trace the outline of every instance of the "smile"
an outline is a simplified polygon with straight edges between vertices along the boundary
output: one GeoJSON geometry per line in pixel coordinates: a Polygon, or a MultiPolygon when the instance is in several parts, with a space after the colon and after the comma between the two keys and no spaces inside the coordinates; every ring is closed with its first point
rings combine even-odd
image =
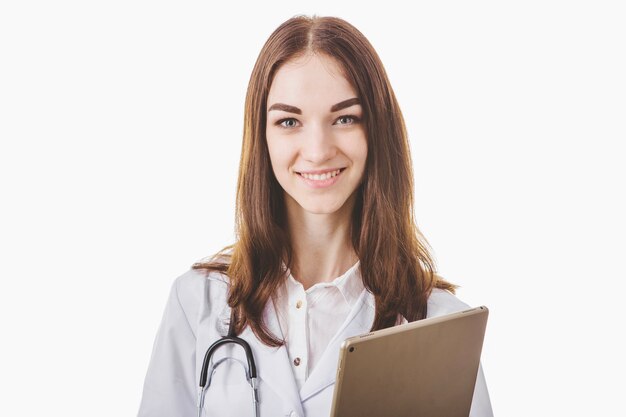
{"type": "Polygon", "coordinates": [[[339,169],[338,169],[333,171],[321,174],[317,174],[299,173],[301,176],[307,179],[319,181],[322,180],[326,180],[330,178],[332,178],[338,175],[343,170],[339,169]]]}
{"type": "Polygon", "coordinates": [[[296,172],[309,186],[316,188],[320,188],[327,187],[334,184],[339,178],[341,174],[346,168],[342,168],[325,172],[308,173],[302,172],[296,172]]]}

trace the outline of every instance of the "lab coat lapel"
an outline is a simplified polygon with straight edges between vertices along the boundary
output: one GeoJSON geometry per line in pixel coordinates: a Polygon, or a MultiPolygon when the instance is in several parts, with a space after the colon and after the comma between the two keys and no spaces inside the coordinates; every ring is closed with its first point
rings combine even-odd
{"type": "MultiPolygon", "coordinates": [[[[304,416],[300,397],[294,375],[290,365],[290,361],[286,347],[284,345],[277,348],[268,346],[259,341],[252,331],[249,326],[242,332],[241,337],[249,343],[255,359],[258,373],[263,383],[267,384],[276,393],[282,397],[289,405],[290,409],[296,412],[298,416],[304,416]]],[[[279,325],[277,315],[272,301],[270,300],[266,306],[264,314],[265,321],[270,332],[282,339],[285,339],[279,325]]],[[[261,388],[260,397],[260,401],[263,402],[262,392],[261,388]]]]}
{"type": "Polygon", "coordinates": [[[369,332],[371,328],[374,318],[375,308],[374,298],[372,294],[364,289],[361,295],[355,304],[343,325],[330,342],[319,362],[302,387],[300,394],[301,400],[304,402],[309,398],[335,382],[336,378],[337,364],[341,345],[346,338],[369,332]]]}

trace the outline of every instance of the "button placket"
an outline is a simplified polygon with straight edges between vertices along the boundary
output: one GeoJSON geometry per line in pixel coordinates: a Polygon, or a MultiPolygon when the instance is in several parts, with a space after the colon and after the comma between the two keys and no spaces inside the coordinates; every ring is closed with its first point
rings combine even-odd
{"type": "Polygon", "coordinates": [[[290,321],[291,337],[289,349],[290,356],[292,360],[292,369],[300,388],[304,383],[306,378],[307,364],[308,346],[306,336],[307,332],[306,327],[306,293],[300,283],[294,290],[290,296],[290,303],[291,311],[289,315],[290,321]]]}

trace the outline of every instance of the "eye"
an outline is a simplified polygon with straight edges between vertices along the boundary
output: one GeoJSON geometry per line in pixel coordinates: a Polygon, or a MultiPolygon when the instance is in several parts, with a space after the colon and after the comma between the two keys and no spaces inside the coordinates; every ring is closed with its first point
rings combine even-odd
{"type": "Polygon", "coordinates": [[[292,118],[286,118],[280,120],[276,122],[276,125],[280,126],[284,128],[293,128],[297,127],[297,125],[298,121],[296,119],[292,118]]]}
{"type": "Polygon", "coordinates": [[[343,115],[345,116],[341,116],[337,119],[336,124],[343,125],[349,125],[357,123],[359,120],[359,118],[355,116],[351,115],[343,115]]]}

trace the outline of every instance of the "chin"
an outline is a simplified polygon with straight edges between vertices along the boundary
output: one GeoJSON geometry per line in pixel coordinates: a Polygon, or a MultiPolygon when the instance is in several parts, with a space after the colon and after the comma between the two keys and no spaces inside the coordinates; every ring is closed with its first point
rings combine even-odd
{"type": "Polygon", "coordinates": [[[303,210],[309,213],[314,214],[325,215],[340,212],[346,201],[334,202],[325,202],[316,201],[311,203],[303,202],[300,206],[303,210]]]}
{"type": "Polygon", "coordinates": [[[303,209],[307,212],[311,214],[321,215],[325,215],[332,214],[338,211],[339,210],[335,210],[327,208],[311,208],[303,207],[303,209]]]}

